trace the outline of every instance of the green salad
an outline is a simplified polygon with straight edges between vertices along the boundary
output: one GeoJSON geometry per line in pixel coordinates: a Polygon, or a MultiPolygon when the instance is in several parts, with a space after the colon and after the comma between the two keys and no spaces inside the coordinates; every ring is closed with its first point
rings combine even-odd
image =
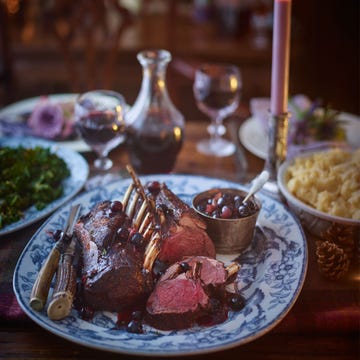
{"type": "Polygon", "coordinates": [[[70,172],[64,160],[51,152],[49,148],[38,147],[30,148],[25,148],[21,146],[16,148],[4,147],[0,147],[0,229],[9,224],[21,219],[25,210],[32,206],[40,210],[59,197],[63,194],[63,180],[69,176],[70,172]]]}

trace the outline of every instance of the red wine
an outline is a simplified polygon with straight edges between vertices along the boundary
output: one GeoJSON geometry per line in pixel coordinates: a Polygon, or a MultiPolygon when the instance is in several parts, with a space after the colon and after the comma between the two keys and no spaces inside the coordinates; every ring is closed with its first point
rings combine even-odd
{"type": "Polygon", "coordinates": [[[200,99],[203,104],[210,108],[219,109],[229,106],[236,102],[239,96],[237,92],[230,92],[232,91],[226,92],[222,91],[216,92],[218,91],[212,91],[202,98],[200,99]]]}
{"type": "Polygon", "coordinates": [[[112,112],[92,112],[80,118],[77,123],[77,128],[83,140],[90,146],[95,149],[100,148],[108,147],[112,148],[118,144],[124,135],[121,126],[113,119],[116,115],[112,112]]]}
{"type": "MultiPolygon", "coordinates": [[[[158,133],[154,134],[130,133],[128,138],[130,160],[134,168],[137,172],[142,174],[159,173],[168,173],[173,169],[178,153],[182,147],[183,135],[181,131],[181,134],[174,132],[165,133],[160,130],[158,133]]],[[[176,128],[177,132],[180,128],[176,128]]]]}
{"type": "Polygon", "coordinates": [[[217,117],[221,112],[223,116],[231,113],[237,109],[240,95],[239,91],[203,91],[201,88],[197,89],[195,87],[195,96],[199,109],[203,112],[211,117],[217,117]]]}

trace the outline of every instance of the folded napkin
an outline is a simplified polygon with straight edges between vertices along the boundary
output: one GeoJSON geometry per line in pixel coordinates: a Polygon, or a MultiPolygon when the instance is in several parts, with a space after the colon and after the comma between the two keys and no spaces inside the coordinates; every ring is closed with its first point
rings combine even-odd
{"type": "Polygon", "coordinates": [[[20,231],[24,234],[24,241],[20,240],[17,233],[7,235],[0,238],[0,323],[15,323],[25,321],[30,321],[29,319],[22,310],[16,299],[13,289],[12,280],[13,282],[13,275],[16,263],[29,237],[31,236],[32,232],[28,232],[27,228],[20,231]]]}
{"type": "Polygon", "coordinates": [[[354,301],[351,305],[349,302],[349,294],[344,293],[344,297],[348,301],[342,301],[338,295],[336,298],[329,292],[318,292],[317,294],[313,294],[299,299],[293,308],[275,330],[280,333],[290,333],[294,332],[301,333],[339,333],[352,333],[359,332],[360,328],[360,306],[354,301]],[[311,301],[301,301],[304,298],[311,301]],[[319,305],[324,309],[319,311],[319,305]],[[343,302],[343,305],[338,305],[343,302]]]}
{"type": "Polygon", "coordinates": [[[34,135],[32,129],[24,122],[14,122],[8,119],[2,118],[0,120],[0,134],[3,136],[32,136],[34,135]]]}
{"type": "Polygon", "coordinates": [[[9,322],[13,322],[11,323],[17,322],[30,321],[30,320],[21,308],[17,301],[14,293],[12,288],[12,284],[6,283],[2,283],[0,286],[0,322],[4,323],[9,322]]]}

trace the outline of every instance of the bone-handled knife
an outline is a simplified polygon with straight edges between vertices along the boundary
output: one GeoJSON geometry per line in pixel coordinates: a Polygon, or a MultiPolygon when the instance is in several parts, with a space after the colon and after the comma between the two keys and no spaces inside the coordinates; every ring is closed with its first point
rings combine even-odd
{"type": "Polygon", "coordinates": [[[46,303],[51,283],[58,266],[61,254],[65,251],[72,239],[73,228],[77,220],[80,209],[80,204],[72,206],[66,225],[59,239],[49,254],[45,262],[42,266],[37,277],[32,289],[30,297],[30,306],[37,311],[41,311],[44,307],[46,303]]]}
{"type": "Polygon", "coordinates": [[[80,250],[76,236],[73,236],[71,241],[67,248],[61,256],[56,276],[56,281],[51,300],[47,309],[48,317],[52,320],[60,320],[68,316],[71,310],[76,291],[76,281],[77,263],[79,262],[80,250]]]}

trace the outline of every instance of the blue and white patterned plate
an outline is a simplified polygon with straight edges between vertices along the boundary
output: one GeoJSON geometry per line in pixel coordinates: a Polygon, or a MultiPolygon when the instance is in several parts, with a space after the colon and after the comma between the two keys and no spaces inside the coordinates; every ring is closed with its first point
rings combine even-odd
{"type": "Polygon", "coordinates": [[[65,148],[53,142],[27,137],[0,137],[0,146],[18,147],[20,145],[26,148],[32,148],[36,146],[46,147],[65,161],[70,171],[70,176],[63,182],[64,190],[63,195],[49,204],[42,210],[38,210],[33,206],[28,209],[24,212],[24,217],[18,221],[10,224],[0,229],[0,236],[19,230],[47,216],[64,204],[79,192],[84,185],[88,177],[89,169],[87,162],[81,155],[71,149],[65,148]]]}
{"type": "MultiPolygon", "coordinates": [[[[52,321],[47,318],[45,311],[39,312],[33,311],[29,305],[29,300],[31,289],[42,263],[47,256],[53,244],[47,235],[47,230],[62,228],[69,212],[71,203],[56,212],[38,231],[30,241],[19,258],[14,275],[14,291],[21,306],[30,318],[41,326],[54,334],[85,346],[114,352],[140,355],[163,356],[187,355],[213,352],[241,345],[262,336],[276,326],[285,316],[294,304],[302,288],[307,268],[307,249],[306,242],[301,226],[291,213],[280,203],[260,193],[259,197],[263,204],[258,223],[260,230],[256,232],[252,246],[240,255],[226,256],[225,260],[237,259],[242,266],[238,276],[240,287],[247,301],[246,306],[239,312],[230,312],[229,317],[224,323],[209,327],[198,327],[185,330],[164,332],[146,326],[144,334],[132,334],[116,327],[117,316],[113,313],[100,312],[90,321],[82,320],[74,309],[66,319],[59,321],[52,321]]],[[[243,189],[240,185],[227,181],[198,176],[172,175],[155,175],[141,178],[142,182],[153,180],[164,182],[189,205],[194,194],[209,188],[220,187],[233,187],[243,189]]],[[[130,180],[122,180],[94,190],[77,197],[70,202],[82,204],[82,213],[86,213],[96,202],[105,199],[122,199],[124,192],[127,188],[130,180]]]]}

